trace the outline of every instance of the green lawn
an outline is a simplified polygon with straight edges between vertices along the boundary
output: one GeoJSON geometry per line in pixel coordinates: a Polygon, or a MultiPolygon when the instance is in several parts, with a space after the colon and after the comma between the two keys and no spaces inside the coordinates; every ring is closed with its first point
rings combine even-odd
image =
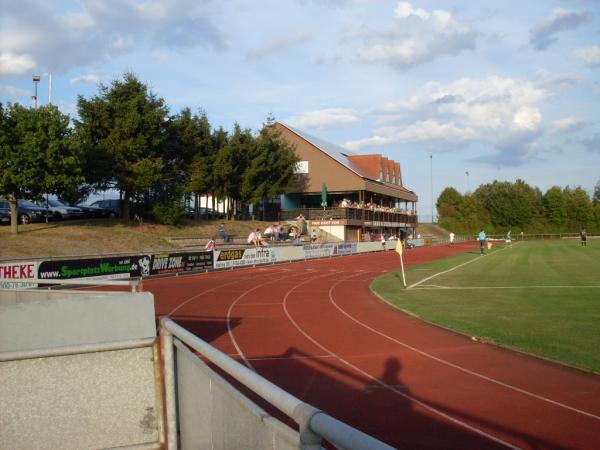
{"type": "Polygon", "coordinates": [[[577,240],[541,241],[518,243],[511,248],[497,245],[484,257],[474,252],[413,267],[406,272],[407,284],[415,287],[403,289],[401,278],[397,273],[386,274],[373,282],[372,289],[389,302],[426,320],[496,344],[532,353],[578,367],[600,373],[600,242],[590,242],[587,247],[581,247],[577,240]],[[467,264],[424,281],[427,277],[453,268],[463,263],[467,264]]]}

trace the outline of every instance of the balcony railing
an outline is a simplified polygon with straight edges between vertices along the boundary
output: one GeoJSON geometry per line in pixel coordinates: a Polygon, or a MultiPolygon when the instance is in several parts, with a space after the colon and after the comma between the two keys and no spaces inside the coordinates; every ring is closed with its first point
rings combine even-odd
{"type": "Polygon", "coordinates": [[[381,223],[392,224],[401,224],[416,225],[418,222],[418,215],[400,212],[382,211],[358,208],[303,208],[299,209],[285,210],[280,212],[280,220],[294,220],[301,215],[307,220],[319,221],[332,220],[346,220],[348,225],[371,226],[376,226],[381,223]]]}

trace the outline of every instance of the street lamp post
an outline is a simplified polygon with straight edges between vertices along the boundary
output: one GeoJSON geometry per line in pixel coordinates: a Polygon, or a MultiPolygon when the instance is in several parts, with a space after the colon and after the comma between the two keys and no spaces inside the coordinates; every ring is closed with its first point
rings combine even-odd
{"type": "Polygon", "coordinates": [[[430,182],[431,202],[431,223],[434,223],[434,212],[433,193],[433,186],[432,167],[432,154],[429,155],[430,159],[430,182]]]}
{"type": "Polygon", "coordinates": [[[37,109],[38,105],[38,84],[40,81],[41,77],[39,75],[35,75],[31,78],[34,84],[34,96],[32,96],[32,98],[34,102],[34,108],[37,109]]]}

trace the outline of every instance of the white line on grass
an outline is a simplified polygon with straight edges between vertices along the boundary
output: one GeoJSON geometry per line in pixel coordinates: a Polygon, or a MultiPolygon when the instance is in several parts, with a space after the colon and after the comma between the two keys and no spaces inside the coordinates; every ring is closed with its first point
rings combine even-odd
{"type": "Polygon", "coordinates": [[[541,289],[545,288],[552,289],[567,289],[590,288],[600,288],[600,285],[576,285],[578,286],[570,285],[542,285],[520,286],[451,286],[425,285],[414,289],[417,290],[469,290],[492,289],[541,289]]]}
{"type": "MultiPolygon", "coordinates": [[[[419,281],[408,286],[407,289],[411,289],[423,283],[424,282],[441,275],[448,273],[466,265],[474,262],[480,260],[481,255],[478,257],[460,264],[444,271],[434,274],[419,281]]],[[[504,247],[504,248],[496,250],[496,252],[488,254],[490,255],[495,254],[501,251],[505,250],[510,247],[504,247]]]]}

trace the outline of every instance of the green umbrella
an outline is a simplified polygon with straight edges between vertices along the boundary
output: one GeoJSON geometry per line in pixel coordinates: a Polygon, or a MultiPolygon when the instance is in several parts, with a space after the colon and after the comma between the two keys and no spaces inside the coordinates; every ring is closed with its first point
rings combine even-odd
{"type": "Polygon", "coordinates": [[[327,188],[326,183],[323,183],[322,188],[322,196],[321,194],[322,199],[321,206],[324,208],[326,208],[327,204],[327,188]]]}

